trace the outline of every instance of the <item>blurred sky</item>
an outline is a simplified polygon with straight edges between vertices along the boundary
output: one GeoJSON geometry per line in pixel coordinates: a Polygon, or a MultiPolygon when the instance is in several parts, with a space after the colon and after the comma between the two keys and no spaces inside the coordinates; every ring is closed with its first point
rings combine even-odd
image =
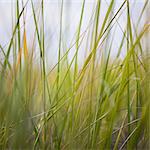
{"type": "MultiPolygon", "coordinates": [[[[59,35],[60,14],[61,0],[44,0],[45,25],[45,37],[47,60],[50,65],[57,62],[57,58],[59,35]]],[[[63,45],[64,51],[71,46],[72,41],[75,41],[75,35],[79,22],[82,4],[82,0],[64,0],[63,21],[63,29],[62,33],[63,41],[63,45]]],[[[15,18],[15,14],[16,0],[0,0],[0,43],[6,50],[8,45],[8,44],[12,35],[12,19],[14,23],[15,18]]],[[[123,33],[122,32],[126,25],[126,11],[124,6],[124,8],[121,15],[117,21],[115,29],[113,48],[114,49],[113,54],[114,55],[116,54],[116,50],[119,46],[120,41],[123,33]]],[[[28,43],[31,47],[33,40],[35,28],[30,0],[29,1],[25,10],[26,14],[26,27],[27,33],[28,43]]],[[[93,14],[93,9],[96,5],[96,0],[86,0],[84,13],[83,22],[81,33],[85,31],[85,30],[89,24],[91,15],[93,14]]],[[[132,20],[136,23],[142,8],[145,1],[143,0],[130,0],[131,4],[131,14],[132,20]]],[[[102,22],[108,7],[110,0],[102,0],[100,21],[102,22]]],[[[85,45],[83,44],[79,51],[79,63],[83,61],[85,50],[85,45]]],[[[36,12],[38,16],[40,5],[40,0],[33,0],[36,12]]],[[[116,0],[114,11],[112,15],[116,12],[123,2],[123,0],[116,0]]],[[[143,16],[141,23],[139,27],[143,26],[146,20],[143,16]]],[[[69,55],[71,59],[74,53],[75,49],[72,49],[69,55]]],[[[23,21],[21,21],[21,29],[23,32],[23,21]]],[[[22,7],[22,0],[19,0],[20,4],[20,7],[22,7]]],[[[23,0],[24,5],[27,0],[23,0]]],[[[148,11],[150,8],[148,5],[148,11]]]]}

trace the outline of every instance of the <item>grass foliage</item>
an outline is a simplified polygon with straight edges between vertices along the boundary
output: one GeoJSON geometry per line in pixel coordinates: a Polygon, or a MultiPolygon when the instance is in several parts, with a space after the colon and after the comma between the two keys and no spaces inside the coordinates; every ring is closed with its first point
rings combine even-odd
{"type": "Polygon", "coordinates": [[[150,67],[148,35],[149,33],[149,24],[142,24],[141,18],[147,9],[149,2],[145,0],[145,3],[136,24],[132,21],[130,2],[129,0],[125,0],[120,3],[120,7],[114,12],[115,0],[110,0],[103,20],[101,14],[103,10],[101,6],[101,0],[96,0],[92,16],[86,29],[83,25],[84,13],[86,0],[83,0],[80,12],[80,17],[76,33],[75,42],[65,49],[63,47],[64,41],[62,33],[63,23],[63,13],[64,1],[60,0],[61,5],[59,23],[59,34],[57,62],[50,70],[46,60],[45,22],[44,15],[44,0],[39,0],[39,14],[36,10],[33,1],[29,0],[20,6],[20,1],[16,0],[16,13],[12,15],[13,21],[12,25],[13,31],[9,42],[7,48],[0,45],[1,54],[4,59],[0,61],[0,149],[72,149],[121,149],[149,149],[149,127],[150,83],[150,67]],[[33,19],[35,30],[32,48],[30,48],[27,39],[27,34],[25,14],[27,5],[31,5],[33,19]],[[111,31],[117,23],[120,27],[122,34],[118,49],[116,47],[117,56],[112,55],[115,30],[111,31]],[[86,39],[86,44],[82,47],[86,53],[82,66],[79,62],[79,50],[86,39]],[[118,21],[123,11],[126,13],[126,24],[124,30],[120,25],[118,21]],[[69,53],[73,47],[76,51],[70,61],[69,53]],[[39,57],[39,66],[35,62],[35,55],[39,57]],[[13,61],[9,60],[11,52],[13,55],[13,61]],[[19,26],[22,20],[24,23],[23,27],[19,26]],[[122,53],[126,53],[124,57],[120,57],[122,53]],[[34,50],[36,45],[38,52],[34,50]],[[139,29],[139,24],[143,25],[139,29]]]}

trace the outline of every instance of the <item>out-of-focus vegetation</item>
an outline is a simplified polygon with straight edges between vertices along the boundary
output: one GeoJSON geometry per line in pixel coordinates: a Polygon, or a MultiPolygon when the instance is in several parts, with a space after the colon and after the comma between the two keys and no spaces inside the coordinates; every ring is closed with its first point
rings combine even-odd
{"type": "Polygon", "coordinates": [[[46,60],[46,47],[44,27],[46,20],[44,20],[44,0],[39,1],[40,7],[39,15],[35,10],[34,3],[30,0],[21,7],[19,6],[20,1],[16,0],[16,7],[15,26],[13,23],[13,32],[6,50],[1,44],[0,48],[3,59],[0,62],[0,149],[94,149],[100,149],[104,150],[109,149],[149,149],[149,116],[150,94],[150,78],[149,29],[149,24],[141,22],[141,18],[146,12],[150,2],[146,0],[139,14],[138,22],[134,24],[131,16],[130,1],[124,0],[115,13],[113,10],[116,0],[111,0],[108,4],[107,10],[103,21],[100,16],[103,9],[101,6],[101,0],[96,1],[94,10],[91,19],[93,22],[82,32],[81,28],[83,28],[82,23],[84,16],[84,11],[86,0],[83,0],[82,6],[80,12],[80,19],[76,34],[76,40],[72,45],[64,50],[62,47],[63,43],[62,33],[63,1],[60,1],[61,5],[60,12],[59,37],[58,53],[57,58],[58,62],[50,70],[46,60]],[[121,38],[118,49],[116,48],[117,55],[112,57],[112,44],[115,38],[115,33],[111,33],[112,29],[117,22],[122,12],[126,12],[126,28],[122,30],[123,36],[121,38]],[[29,48],[26,35],[28,31],[25,25],[26,21],[25,16],[26,5],[31,5],[32,11],[32,16],[34,20],[35,36],[31,48],[29,48]],[[83,65],[78,64],[79,49],[84,39],[88,41],[84,49],[86,53],[83,65]],[[74,56],[70,60],[69,53],[74,46],[75,50],[74,56]],[[34,55],[39,55],[39,65],[35,63],[34,55]],[[20,21],[24,21],[23,30],[20,30],[20,21]],[[125,52],[125,56],[120,58],[121,52],[125,52]],[[11,52],[13,55],[13,60],[9,60],[11,52]],[[35,44],[38,49],[35,54],[35,44]],[[142,27],[138,29],[140,23],[142,27]]]}

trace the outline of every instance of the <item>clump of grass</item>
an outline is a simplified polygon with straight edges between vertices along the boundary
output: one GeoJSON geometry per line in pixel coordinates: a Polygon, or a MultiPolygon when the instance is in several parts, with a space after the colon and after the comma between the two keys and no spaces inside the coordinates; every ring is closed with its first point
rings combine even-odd
{"type": "Polygon", "coordinates": [[[149,45],[144,43],[149,40],[148,36],[149,32],[149,25],[143,23],[143,27],[139,30],[138,26],[144,13],[147,9],[148,2],[146,0],[136,25],[131,18],[130,1],[124,0],[116,12],[114,12],[115,0],[111,0],[105,15],[104,20],[101,19],[101,13],[103,9],[101,6],[102,1],[97,1],[88,26],[82,32],[85,5],[86,1],[84,0],[82,4],[79,22],[77,29],[75,42],[63,52],[63,38],[62,34],[63,24],[63,12],[64,0],[61,1],[58,54],[58,61],[56,65],[49,70],[47,66],[46,53],[44,7],[44,0],[39,1],[40,9],[40,15],[36,12],[34,4],[32,0],[25,3],[22,2],[22,8],[17,0],[16,3],[16,23],[13,27],[13,34],[6,50],[0,45],[4,60],[0,62],[1,65],[0,74],[0,149],[23,149],[94,149],[149,149],[149,118],[150,72],[149,45]],[[26,35],[28,31],[26,28],[25,11],[27,5],[31,5],[33,19],[35,28],[34,32],[33,47],[29,48],[26,35]],[[116,24],[119,26],[123,34],[118,47],[116,56],[112,56],[114,37],[116,30],[114,29],[116,24]],[[78,57],[81,46],[84,42],[86,39],[86,56],[81,66],[78,62],[78,57]],[[125,30],[119,24],[119,17],[126,11],[127,20],[125,30]],[[38,48],[39,60],[39,65],[35,63],[34,57],[35,55],[35,44],[38,48]],[[69,54],[74,46],[76,51],[70,62],[69,54]],[[20,27],[21,18],[23,18],[24,26],[23,32],[21,32],[21,25],[20,27]],[[120,58],[122,51],[126,51],[125,57],[120,58]],[[13,62],[9,60],[11,52],[13,52],[13,62]],[[42,16],[40,20],[38,15],[42,16]]]}

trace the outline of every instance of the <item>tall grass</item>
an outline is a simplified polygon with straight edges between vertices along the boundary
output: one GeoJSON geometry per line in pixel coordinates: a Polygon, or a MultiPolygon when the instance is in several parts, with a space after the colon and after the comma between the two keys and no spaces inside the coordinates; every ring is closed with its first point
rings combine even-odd
{"type": "Polygon", "coordinates": [[[149,2],[145,1],[142,9],[139,13],[138,21],[135,23],[132,17],[131,3],[130,0],[124,0],[120,5],[116,11],[115,8],[116,0],[111,0],[107,5],[107,9],[103,20],[101,15],[103,10],[102,1],[96,0],[90,20],[85,28],[83,25],[85,10],[86,0],[82,1],[78,26],[75,35],[76,37],[74,42],[64,50],[63,28],[64,0],[60,1],[59,28],[59,36],[57,54],[57,63],[50,69],[48,69],[50,65],[47,61],[47,56],[45,34],[45,14],[45,0],[38,1],[39,6],[38,11],[35,8],[35,4],[32,0],[28,0],[26,3],[16,0],[15,12],[12,16],[12,35],[6,48],[0,44],[2,59],[0,63],[0,149],[97,149],[130,149],[149,149],[149,132],[149,112],[150,80],[149,37],[149,24],[142,21],[142,18],[146,13],[149,2]],[[32,16],[34,23],[34,39],[30,39],[33,43],[30,49],[27,37],[26,18],[27,5],[31,5],[32,16]],[[115,48],[116,55],[113,55],[113,45],[116,31],[116,23],[119,27],[121,32],[119,46],[115,48]],[[122,12],[126,14],[126,23],[125,28],[121,27],[118,19],[122,16],[122,12]],[[79,50],[85,51],[86,54],[82,64],[79,63],[79,50]],[[39,55],[39,64],[36,64],[35,56],[39,55]],[[68,56],[74,47],[73,57],[68,56]],[[10,58],[11,52],[13,55],[13,62],[10,58]],[[23,31],[20,25],[23,20],[23,31]],[[126,55],[121,57],[122,52],[126,55]]]}

